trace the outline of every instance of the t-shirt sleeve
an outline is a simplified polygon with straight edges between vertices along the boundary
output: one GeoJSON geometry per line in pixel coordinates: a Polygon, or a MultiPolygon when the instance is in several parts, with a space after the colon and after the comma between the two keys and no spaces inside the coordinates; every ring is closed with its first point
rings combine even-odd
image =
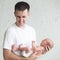
{"type": "Polygon", "coordinates": [[[8,29],[5,33],[4,37],[3,48],[6,49],[7,49],[11,50],[12,46],[14,43],[14,37],[13,32],[12,32],[9,30],[8,29]]]}

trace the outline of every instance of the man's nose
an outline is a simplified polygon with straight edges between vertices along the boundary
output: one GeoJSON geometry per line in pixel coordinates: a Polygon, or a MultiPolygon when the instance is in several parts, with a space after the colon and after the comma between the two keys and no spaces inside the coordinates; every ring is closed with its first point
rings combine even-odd
{"type": "Polygon", "coordinates": [[[23,20],[22,16],[19,20],[23,21],[23,20]]]}

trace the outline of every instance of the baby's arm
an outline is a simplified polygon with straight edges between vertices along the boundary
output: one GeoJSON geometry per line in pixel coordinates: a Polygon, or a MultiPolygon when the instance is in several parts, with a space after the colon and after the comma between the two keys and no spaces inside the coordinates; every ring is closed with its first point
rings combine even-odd
{"type": "Polygon", "coordinates": [[[42,53],[43,47],[41,46],[36,46],[35,42],[33,40],[32,43],[32,49],[33,53],[37,53],[38,56],[38,54],[42,55],[42,53]]]}

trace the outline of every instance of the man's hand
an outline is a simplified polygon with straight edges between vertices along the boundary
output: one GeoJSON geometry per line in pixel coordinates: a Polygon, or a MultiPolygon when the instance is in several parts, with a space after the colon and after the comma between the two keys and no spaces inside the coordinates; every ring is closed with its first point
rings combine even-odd
{"type": "Polygon", "coordinates": [[[36,60],[38,57],[37,52],[34,53],[30,55],[28,60],[36,60]]]}
{"type": "Polygon", "coordinates": [[[35,52],[29,56],[29,60],[35,60],[41,56],[42,55],[41,51],[37,51],[39,52],[35,52]]]}

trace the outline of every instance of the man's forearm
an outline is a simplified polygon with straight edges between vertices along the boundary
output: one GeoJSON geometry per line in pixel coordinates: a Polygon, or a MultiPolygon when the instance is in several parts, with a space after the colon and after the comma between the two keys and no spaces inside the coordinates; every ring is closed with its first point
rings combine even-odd
{"type": "Polygon", "coordinates": [[[18,56],[14,54],[12,54],[9,56],[9,60],[26,60],[28,59],[21,56],[18,56]]]}
{"type": "Polygon", "coordinates": [[[23,58],[25,57],[15,55],[15,54],[10,51],[6,49],[3,49],[3,52],[4,60],[30,60],[27,58],[23,58]]]}

